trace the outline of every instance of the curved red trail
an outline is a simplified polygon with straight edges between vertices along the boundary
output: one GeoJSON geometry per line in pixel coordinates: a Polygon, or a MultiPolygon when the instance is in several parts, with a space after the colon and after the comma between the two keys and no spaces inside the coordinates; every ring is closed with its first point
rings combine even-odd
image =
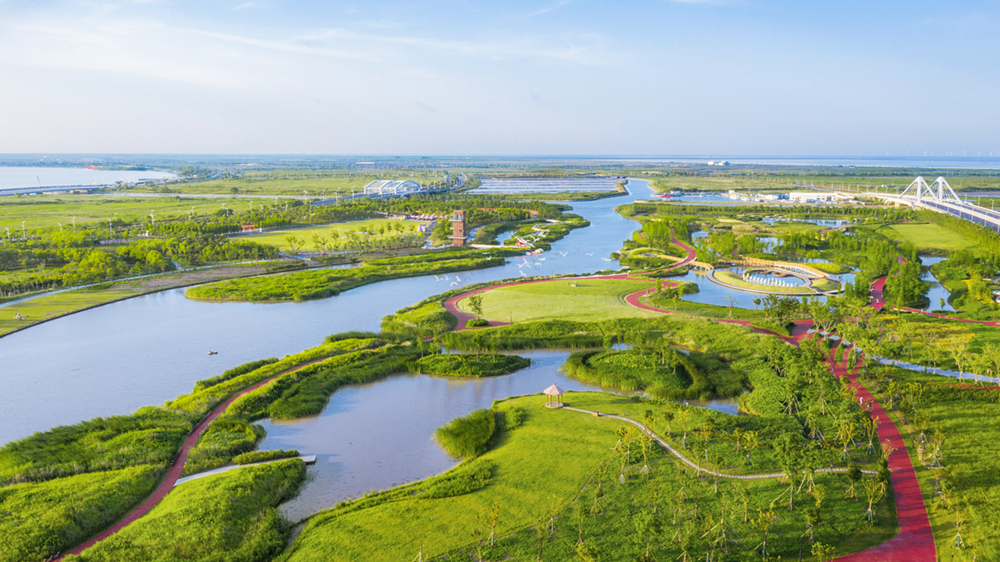
{"type": "Polygon", "coordinates": [[[82,544],[55,558],[52,562],[57,562],[69,555],[78,555],[87,549],[105,540],[140,518],[147,513],[161,500],[166,496],[175,485],[181,474],[190,452],[196,445],[210,423],[225,411],[237,398],[255,390],[283,375],[323,361],[326,358],[308,363],[278,374],[254,385],[235,394],[219,405],[207,416],[200,421],[184,441],[178,454],[160,485],[156,489],[147,499],[111,527],[82,544]]]}

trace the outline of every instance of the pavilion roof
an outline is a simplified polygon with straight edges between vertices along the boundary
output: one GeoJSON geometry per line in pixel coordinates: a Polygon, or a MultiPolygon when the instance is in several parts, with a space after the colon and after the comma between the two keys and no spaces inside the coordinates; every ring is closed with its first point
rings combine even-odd
{"type": "Polygon", "coordinates": [[[554,382],[551,386],[544,390],[544,394],[552,396],[559,395],[563,395],[564,391],[558,387],[554,382]]]}

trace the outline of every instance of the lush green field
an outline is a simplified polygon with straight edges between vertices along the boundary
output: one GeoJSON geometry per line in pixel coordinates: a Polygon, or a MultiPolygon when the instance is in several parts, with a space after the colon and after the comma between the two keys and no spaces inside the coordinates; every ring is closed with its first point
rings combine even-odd
{"type": "MultiPolygon", "coordinates": [[[[904,437],[923,492],[939,553],[948,553],[949,558],[957,561],[992,560],[1000,556],[1000,516],[996,509],[1000,496],[1000,484],[995,477],[1000,469],[1000,428],[995,424],[982,422],[1000,417],[1000,405],[997,391],[951,388],[944,385],[954,385],[955,379],[936,375],[916,373],[901,369],[891,369],[890,379],[903,384],[918,383],[924,388],[917,403],[916,415],[902,408],[892,414],[904,437]],[[942,437],[938,459],[940,467],[934,468],[935,433],[942,437]],[[955,549],[958,520],[962,520],[961,535],[966,548],[955,549]],[[922,430],[927,431],[921,439],[922,430]]],[[[876,390],[878,383],[868,381],[869,388],[876,390]]]]}
{"type": "Polygon", "coordinates": [[[87,308],[111,302],[157,291],[232,278],[258,275],[283,265],[279,262],[265,262],[256,264],[225,266],[193,271],[168,273],[154,277],[106,284],[39,297],[0,309],[0,336],[20,328],[68,314],[87,308]],[[24,320],[18,320],[14,318],[14,313],[20,313],[24,320]]]}
{"type": "Polygon", "coordinates": [[[84,474],[44,482],[17,484],[0,488],[0,562],[42,562],[55,554],[77,545],[103,530],[152,491],[158,482],[163,470],[162,466],[145,465],[117,470],[84,474]]]}
{"type": "Polygon", "coordinates": [[[244,468],[188,482],[174,489],[149,513],[113,536],[69,560],[84,562],[152,561],[165,560],[177,561],[264,562],[280,550],[287,540],[288,528],[275,507],[280,502],[293,497],[305,475],[305,464],[297,459],[244,468]]]}
{"type": "Polygon", "coordinates": [[[212,180],[173,182],[165,186],[139,186],[129,189],[130,193],[144,191],[213,194],[225,194],[236,193],[254,195],[295,195],[302,196],[304,191],[308,196],[319,196],[350,195],[353,189],[357,192],[362,192],[365,185],[377,179],[386,179],[413,180],[424,185],[441,181],[443,176],[438,173],[404,171],[386,173],[383,169],[376,174],[347,174],[322,171],[281,170],[246,172],[244,177],[212,180]]]}
{"type": "MultiPolygon", "coordinates": [[[[483,317],[488,320],[519,323],[529,321],[565,319],[581,321],[600,321],[614,318],[631,317],[655,317],[657,313],[635,308],[627,304],[624,299],[627,295],[655,286],[648,281],[627,280],[575,279],[534,283],[493,289],[482,293],[483,317]]],[[[461,310],[471,313],[468,307],[468,298],[457,303],[461,310]]]]}
{"type": "Polygon", "coordinates": [[[614,444],[620,422],[598,423],[579,414],[544,409],[544,398],[537,396],[499,403],[501,412],[516,408],[525,409],[527,420],[524,425],[502,437],[497,448],[480,457],[495,464],[493,479],[488,486],[472,493],[437,499],[417,499],[392,502],[357,511],[340,514],[336,509],[315,515],[283,560],[300,561],[410,560],[416,557],[423,541],[425,556],[436,556],[471,543],[470,532],[477,528],[476,517],[482,509],[500,502],[502,510],[497,529],[501,537],[540,519],[554,506],[561,509],[571,500],[597,467],[610,456],[609,447],[614,444]]]}
{"type": "MultiPolygon", "coordinates": [[[[202,216],[218,212],[224,207],[239,212],[246,212],[252,203],[257,206],[258,201],[245,198],[135,197],[100,195],[37,195],[35,196],[5,197],[0,209],[0,231],[9,226],[12,233],[20,233],[22,219],[29,236],[36,227],[57,227],[60,222],[66,230],[73,229],[72,221],[75,216],[77,226],[96,221],[108,227],[108,221],[117,213],[119,219],[127,223],[147,221],[152,210],[157,220],[186,219],[192,208],[195,216],[202,216]]],[[[274,201],[265,201],[268,205],[274,201]]]]}
{"type": "Polygon", "coordinates": [[[313,245],[312,240],[315,235],[337,240],[345,238],[348,232],[358,232],[362,228],[376,233],[380,228],[384,228],[388,231],[384,235],[380,234],[379,238],[397,236],[401,234],[414,234],[417,224],[424,224],[417,221],[405,221],[385,219],[368,219],[301,228],[283,229],[239,237],[243,239],[277,247],[284,252],[292,250],[287,239],[290,235],[298,239],[303,243],[297,244],[298,249],[312,249],[313,245]],[[402,233],[393,228],[397,225],[403,228],[402,233]]]}
{"type": "MultiPolygon", "coordinates": [[[[734,560],[759,560],[760,532],[742,518],[744,510],[753,515],[786,492],[789,484],[774,480],[750,481],[745,508],[738,483],[723,480],[716,491],[713,479],[696,478],[680,469],[655,446],[644,450],[635,433],[619,431],[628,427],[618,420],[544,408],[544,397],[538,395],[501,401],[494,406],[503,422],[516,412],[516,428],[503,430],[495,439],[493,448],[473,462],[493,464],[492,478],[483,486],[455,496],[427,499],[403,489],[369,497],[314,516],[288,552],[280,560],[284,562],[340,560],[410,560],[423,553],[424,559],[445,556],[452,560],[516,559],[571,560],[579,539],[599,550],[601,560],[633,560],[646,549],[647,540],[656,559],[669,560],[680,557],[683,549],[672,540],[677,530],[690,537],[689,556],[703,556],[713,536],[702,535],[718,521],[722,497],[728,502],[727,535],[745,537],[741,542],[726,543],[734,560]],[[495,546],[488,543],[496,505],[495,546]],[[630,440],[628,459],[622,438],[630,440]],[[648,478],[641,469],[647,462],[650,469],[648,478]]],[[[871,527],[864,519],[865,503],[846,498],[847,481],[841,477],[816,476],[816,483],[825,489],[821,522],[815,529],[816,540],[835,545],[842,555],[882,542],[895,532],[895,519],[885,502],[879,506],[877,524],[871,527]]],[[[798,495],[799,507],[790,512],[776,505],[768,539],[768,553],[789,558],[797,555],[806,526],[806,512],[815,499],[802,490],[798,495]]],[[[597,393],[568,393],[565,400],[570,406],[628,415],[639,420],[650,406],[627,398],[597,393]]]]}
{"type": "Polygon", "coordinates": [[[895,224],[878,230],[878,232],[898,240],[909,242],[922,251],[929,250],[949,251],[976,248],[977,244],[963,235],[936,224],[895,224]]]}

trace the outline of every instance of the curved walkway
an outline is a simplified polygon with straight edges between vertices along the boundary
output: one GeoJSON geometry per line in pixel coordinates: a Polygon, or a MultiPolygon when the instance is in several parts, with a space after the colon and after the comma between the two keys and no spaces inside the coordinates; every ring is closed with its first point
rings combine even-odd
{"type": "Polygon", "coordinates": [[[857,391],[857,395],[872,405],[871,415],[879,422],[877,431],[880,442],[887,443],[894,449],[888,460],[900,532],[888,541],[876,547],[837,559],[846,562],[933,562],[937,559],[934,539],[923,495],[904,441],[898,428],[878,401],[857,379],[857,367],[850,371],[845,365],[850,349],[844,349],[841,363],[836,360],[835,355],[839,347],[835,347],[830,361],[834,369],[834,375],[848,380],[850,386],[857,391]]]}
{"type": "Polygon", "coordinates": [[[285,371],[238,392],[220,404],[198,423],[184,441],[168,472],[160,484],[150,496],[138,506],[111,527],[82,544],[55,558],[51,562],[57,562],[69,555],[78,555],[85,550],[110,537],[140,518],[147,513],[161,500],[165,497],[176,484],[182,473],[190,452],[196,445],[210,423],[222,414],[236,399],[261,387],[281,376],[321,362],[329,358],[323,358],[285,371]]]}
{"type": "MultiPolygon", "coordinates": [[[[598,412],[565,406],[561,409],[584,413],[597,417],[602,417],[620,420],[637,426],[647,435],[689,467],[707,474],[724,478],[745,480],[760,479],[781,478],[785,476],[784,472],[756,474],[737,475],[719,472],[703,467],[691,460],[676,449],[641,423],[626,417],[609,414],[602,414],[598,412]]],[[[849,469],[843,468],[817,468],[814,473],[846,473],[849,469]]],[[[864,474],[876,475],[877,471],[861,470],[864,474]]]]}
{"type": "MultiPolygon", "coordinates": [[[[912,463],[899,430],[874,396],[857,381],[857,368],[850,372],[846,365],[836,360],[832,353],[829,360],[835,376],[847,379],[858,395],[872,405],[872,415],[877,418],[879,439],[895,448],[888,460],[900,532],[888,541],[876,547],[836,559],[845,562],[936,562],[936,548],[924,500],[912,463]]],[[[708,318],[682,314],[680,315],[746,326],[758,332],[775,335],[795,346],[809,334],[796,328],[794,336],[785,336],[751,326],[751,321],[708,318]]],[[[465,329],[465,320],[472,317],[457,310],[456,303],[466,296],[494,288],[487,287],[448,299],[445,307],[460,320],[456,331],[465,329]]],[[[886,277],[875,280],[871,287],[871,307],[879,311],[886,307],[883,294],[886,277]]],[[[627,295],[625,301],[632,306],[665,314],[680,314],[644,305],[638,301],[640,297],[650,293],[653,288],[627,295]]],[[[658,442],[695,469],[730,478],[737,477],[704,469],[692,463],[663,441],[657,438],[658,442]]],[[[626,418],[617,418],[638,426],[649,433],[643,425],[626,418]]],[[[625,279],[629,274],[595,277],[625,279]]],[[[844,349],[842,361],[847,361],[847,350],[844,349]]],[[[798,323],[800,327],[811,325],[811,322],[798,323]]],[[[776,477],[776,474],[758,476],[762,478],[776,477]]],[[[687,248],[693,262],[693,250],[687,248]]],[[[513,282],[506,285],[517,285],[523,283],[513,282]]],[[[680,262],[672,267],[681,266],[680,262]]],[[[593,414],[584,410],[576,410],[593,414]]]]}

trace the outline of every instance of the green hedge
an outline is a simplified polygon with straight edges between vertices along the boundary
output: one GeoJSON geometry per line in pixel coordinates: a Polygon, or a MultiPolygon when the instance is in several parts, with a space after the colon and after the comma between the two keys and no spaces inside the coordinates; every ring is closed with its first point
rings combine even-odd
{"type": "Polygon", "coordinates": [[[456,458],[477,456],[485,451],[496,429],[496,421],[494,412],[489,409],[481,409],[459,418],[453,420],[435,431],[435,439],[449,455],[456,458]]]}
{"type": "Polygon", "coordinates": [[[439,375],[475,377],[487,377],[507,374],[530,366],[530,359],[514,355],[500,355],[490,354],[482,355],[460,354],[437,354],[424,357],[414,362],[411,368],[416,372],[421,373],[439,375]]]}
{"type": "Polygon", "coordinates": [[[233,458],[233,463],[239,465],[243,465],[275,460],[298,457],[301,454],[296,450],[270,450],[268,451],[255,451],[241,454],[233,458]]]}

